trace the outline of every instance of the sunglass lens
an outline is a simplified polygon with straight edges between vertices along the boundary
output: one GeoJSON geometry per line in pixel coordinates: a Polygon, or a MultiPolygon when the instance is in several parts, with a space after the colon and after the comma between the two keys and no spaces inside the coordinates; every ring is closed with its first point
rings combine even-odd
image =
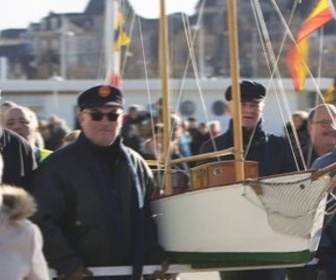
{"type": "Polygon", "coordinates": [[[112,112],[108,113],[96,112],[91,112],[89,113],[90,115],[92,120],[95,121],[101,121],[105,115],[106,115],[109,121],[116,121],[118,119],[119,115],[119,114],[112,112]]]}
{"type": "Polygon", "coordinates": [[[91,115],[92,120],[97,121],[103,120],[102,119],[104,115],[104,114],[97,112],[93,112],[89,115],[91,115]]]}
{"type": "Polygon", "coordinates": [[[106,114],[107,116],[109,121],[116,121],[119,115],[120,114],[112,113],[108,113],[106,114]]]}

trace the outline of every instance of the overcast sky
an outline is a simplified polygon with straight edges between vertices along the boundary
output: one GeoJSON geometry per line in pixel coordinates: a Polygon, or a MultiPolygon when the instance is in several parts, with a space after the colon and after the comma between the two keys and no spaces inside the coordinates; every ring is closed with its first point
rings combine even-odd
{"type": "Polygon", "coordinates": [[[49,14],[50,11],[61,13],[64,12],[83,12],[89,0],[5,0],[1,0],[2,4],[0,10],[0,30],[8,28],[25,28],[32,22],[38,22],[42,18],[49,14]]]}
{"type": "MultiPolygon", "coordinates": [[[[39,22],[41,18],[45,17],[51,11],[58,13],[67,12],[83,12],[89,0],[1,0],[2,4],[0,10],[0,30],[8,28],[26,28],[31,22],[39,22]]],[[[158,8],[159,0],[130,0],[133,7],[135,9],[145,17],[155,17],[158,12],[154,10],[158,8]],[[147,5],[143,5],[145,1],[147,5]]],[[[177,10],[173,8],[182,9],[189,14],[193,12],[193,8],[199,0],[167,0],[167,12],[172,12],[177,10]]]]}

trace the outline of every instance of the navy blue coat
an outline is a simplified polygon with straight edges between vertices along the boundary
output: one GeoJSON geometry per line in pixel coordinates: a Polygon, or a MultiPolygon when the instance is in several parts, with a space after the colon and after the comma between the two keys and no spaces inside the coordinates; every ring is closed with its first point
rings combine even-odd
{"type": "Polygon", "coordinates": [[[142,264],[146,261],[160,263],[163,259],[163,252],[157,242],[156,230],[149,207],[149,198],[153,180],[151,171],[140,156],[135,152],[125,147],[129,154],[139,178],[141,187],[141,192],[144,197],[144,205],[140,206],[139,193],[135,185],[129,162],[122,150],[122,142],[116,141],[110,148],[103,148],[93,145],[82,133],[77,141],[53,153],[39,166],[33,183],[32,190],[39,206],[37,214],[33,217],[33,221],[40,227],[44,238],[44,251],[49,265],[60,274],[70,274],[81,266],[110,266],[133,265],[133,279],[140,279],[142,264]]]}
{"type": "MultiPolygon", "coordinates": [[[[335,213],[330,216],[326,216],[325,224],[322,233],[321,239],[318,250],[319,264],[320,267],[323,268],[330,279],[336,279],[336,226],[336,215],[335,213]]],[[[327,167],[327,166],[336,162],[336,149],[334,149],[330,152],[318,158],[313,162],[312,169],[319,169],[327,167]]],[[[333,209],[336,203],[332,200],[328,206],[333,209]]],[[[331,174],[334,176],[336,174],[331,174]]]]}
{"type": "MultiPolygon", "coordinates": [[[[283,137],[264,132],[260,123],[254,135],[250,148],[248,148],[248,145],[251,134],[249,132],[243,131],[244,150],[248,150],[247,155],[245,159],[258,162],[259,164],[259,176],[264,176],[280,174],[297,170],[293,155],[290,148],[288,141],[283,137]]],[[[201,146],[201,153],[205,153],[229,148],[233,146],[233,134],[231,123],[229,129],[224,133],[213,139],[210,139],[201,146]]],[[[220,158],[220,160],[234,160],[234,155],[228,155],[220,158]]]]}

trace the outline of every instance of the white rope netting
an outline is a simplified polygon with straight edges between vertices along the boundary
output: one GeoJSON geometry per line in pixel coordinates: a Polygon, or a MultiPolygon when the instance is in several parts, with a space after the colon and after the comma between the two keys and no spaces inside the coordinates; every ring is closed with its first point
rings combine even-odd
{"type": "Polygon", "coordinates": [[[252,181],[249,183],[257,193],[267,213],[270,226],[277,232],[305,238],[310,237],[312,231],[314,226],[317,211],[324,213],[326,205],[326,200],[331,181],[330,177],[326,175],[314,180],[310,179],[312,174],[308,173],[303,175],[302,174],[297,177],[295,175],[282,177],[273,178],[256,181],[252,181]]]}

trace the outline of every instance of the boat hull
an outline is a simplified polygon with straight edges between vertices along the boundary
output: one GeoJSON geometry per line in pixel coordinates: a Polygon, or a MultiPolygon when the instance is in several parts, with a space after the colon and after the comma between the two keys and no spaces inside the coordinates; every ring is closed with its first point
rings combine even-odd
{"type": "MultiPolygon", "coordinates": [[[[326,201],[326,191],[315,209],[308,218],[312,224],[308,235],[303,237],[286,234],[274,230],[269,221],[270,217],[269,212],[253,188],[243,183],[236,183],[229,185],[201,189],[157,199],[152,202],[153,213],[158,225],[160,241],[168,253],[172,263],[181,264],[190,264],[194,267],[225,267],[256,266],[306,263],[312,259],[319,243],[324,214],[324,208],[326,201]]],[[[279,176],[281,181],[291,181],[303,178],[307,173],[293,175],[279,176]]],[[[277,177],[270,180],[279,180],[277,177]]]]}

